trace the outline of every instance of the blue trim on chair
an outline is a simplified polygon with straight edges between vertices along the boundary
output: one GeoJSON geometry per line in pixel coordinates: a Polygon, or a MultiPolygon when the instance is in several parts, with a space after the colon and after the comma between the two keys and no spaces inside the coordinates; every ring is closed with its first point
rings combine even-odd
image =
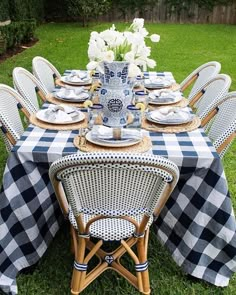
{"type": "Polygon", "coordinates": [[[138,238],[144,237],[144,233],[138,234],[135,232],[133,233],[133,237],[138,238]]]}
{"type": "Polygon", "coordinates": [[[135,268],[136,272],[142,272],[147,270],[148,268],[148,261],[145,262],[140,264],[135,264],[135,268]]]}
{"type": "Polygon", "coordinates": [[[86,264],[81,264],[75,261],[74,262],[74,268],[79,271],[87,271],[87,269],[88,265],[86,264]]]}
{"type": "Polygon", "coordinates": [[[7,129],[2,125],[0,127],[3,133],[6,134],[7,133],[7,129]]]}
{"type": "Polygon", "coordinates": [[[17,103],[17,108],[20,110],[23,108],[20,102],[17,103]]]}
{"type": "Polygon", "coordinates": [[[135,269],[137,272],[141,272],[147,270],[148,268],[148,261],[145,261],[145,262],[137,264],[135,264],[135,269]]]}

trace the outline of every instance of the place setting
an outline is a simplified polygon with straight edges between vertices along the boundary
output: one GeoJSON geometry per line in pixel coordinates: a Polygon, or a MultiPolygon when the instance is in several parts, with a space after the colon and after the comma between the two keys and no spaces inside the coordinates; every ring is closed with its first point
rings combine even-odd
{"type": "Polygon", "coordinates": [[[192,131],[196,129],[201,125],[201,121],[199,117],[191,113],[187,107],[183,108],[174,106],[164,106],[166,107],[161,107],[157,109],[146,113],[146,115],[142,122],[142,126],[144,129],[158,132],[173,133],[192,131]]]}
{"type": "Polygon", "coordinates": [[[104,125],[94,125],[91,130],[87,129],[86,135],[82,135],[82,132],[77,135],[74,139],[74,145],[82,151],[88,152],[101,151],[118,151],[131,152],[133,151],[142,153],[148,151],[152,146],[150,138],[146,136],[144,132],[139,129],[120,128],[103,126],[104,125]],[[82,137],[86,137],[84,141],[82,137]],[[86,142],[86,144],[83,143],[86,142]]]}
{"type": "Polygon", "coordinates": [[[88,91],[84,86],[78,87],[73,87],[66,85],[66,87],[55,88],[55,90],[51,93],[46,96],[47,101],[56,104],[60,104],[78,107],[82,107],[84,101],[90,98],[90,95],[88,91]]]}
{"type": "Polygon", "coordinates": [[[148,103],[151,105],[156,106],[173,105],[181,107],[184,107],[188,105],[189,103],[188,99],[184,98],[181,91],[175,91],[168,89],[159,89],[161,90],[155,89],[157,90],[153,90],[149,91],[148,103]]]}
{"type": "Polygon", "coordinates": [[[180,85],[175,82],[167,77],[155,76],[150,76],[148,77],[144,77],[144,87],[149,90],[162,90],[169,89],[173,91],[179,91],[180,89],[180,85]]]}
{"type": "Polygon", "coordinates": [[[81,111],[77,108],[63,105],[55,105],[51,104],[47,109],[42,109],[35,113],[30,116],[30,123],[31,123],[39,127],[44,129],[59,130],[75,130],[79,128],[85,127],[87,126],[87,122],[86,115],[81,111]]]}
{"type": "Polygon", "coordinates": [[[144,84],[145,88],[150,89],[160,89],[164,88],[169,87],[171,86],[172,82],[164,77],[158,77],[150,76],[149,78],[145,78],[144,80],[144,84]]]}
{"type": "Polygon", "coordinates": [[[65,84],[76,86],[86,86],[91,85],[92,81],[91,77],[88,71],[74,70],[73,70],[67,75],[65,75],[61,77],[60,81],[64,83],[65,84]]]}

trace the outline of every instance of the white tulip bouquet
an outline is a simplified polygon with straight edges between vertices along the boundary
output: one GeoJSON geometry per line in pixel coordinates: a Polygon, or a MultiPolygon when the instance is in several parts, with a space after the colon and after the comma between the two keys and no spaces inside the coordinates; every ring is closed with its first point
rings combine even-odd
{"type": "Polygon", "coordinates": [[[90,61],[87,65],[87,70],[98,70],[102,72],[101,62],[106,61],[106,62],[121,61],[126,61],[130,63],[129,70],[129,77],[134,77],[141,74],[141,69],[146,70],[149,68],[153,68],[156,66],[156,62],[152,59],[149,58],[151,54],[151,47],[146,46],[145,39],[149,37],[152,42],[159,42],[160,36],[156,34],[149,35],[148,31],[144,27],[144,19],[140,18],[135,18],[132,23],[128,29],[122,32],[117,31],[114,23],[111,28],[106,30],[99,33],[95,31],[91,33],[89,43],[88,52],[88,56],[90,61]]]}

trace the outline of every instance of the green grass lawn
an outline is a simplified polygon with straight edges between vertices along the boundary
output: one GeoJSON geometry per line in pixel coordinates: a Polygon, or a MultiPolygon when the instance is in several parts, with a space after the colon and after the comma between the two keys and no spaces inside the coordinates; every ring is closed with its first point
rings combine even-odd
{"type": "MultiPolygon", "coordinates": [[[[232,79],[231,91],[236,90],[236,26],[216,25],[197,25],[145,24],[150,33],[156,33],[161,35],[160,43],[152,44],[152,58],[157,61],[156,71],[172,71],[177,81],[181,82],[190,72],[203,63],[213,60],[219,61],[222,65],[222,72],[230,75],[232,79]]],[[[107,28],[107,24],[92,25],[85,29],[76,24],[56,24],[52,23],[40,26],[37,30],[38,43],[34,46],[0,64],[0,82],[12,85],[12,71],[14,67],[21,66],[31,71],[32,58],[37,55],[45,57],[53,63],[62,74],[65,69],[84,69],[88,61],[87,56],[87,47],[90,31],[102,31],[107,28]]],[[[50,295],[69,294],[73,258],[69,250],[70,239],[68,231],[68,225],[64,225],[46,253],[32,274],[20,274],[17,279],[20,295],[38,295],[45,294],[50,295]]],[[[169,254],[157,241],[153,233],[149,245],[150,277],[153,294],[166,295],[181,295],[212,294],[217,295],[236,294],[236,276],[233,276],[227,288],[218,288],[204,282],[189,279],[174,262],[169,254]]],[[[122,278],[113,272],[106,272],[86,289],[83,294],[140,294],[122,278]]],[[[236,208],[236,180],[235,176],[236,166],[236,141],[230,149],[224,160],[224,166],[228,181],[234,208],[236,208]]],[[[0,141],[0,149],[1,175],[2,175],[7,157],[4,146],[0,141]]],[[[126,24],[118,24],[116,28],[126,28],[126,24]]]]}

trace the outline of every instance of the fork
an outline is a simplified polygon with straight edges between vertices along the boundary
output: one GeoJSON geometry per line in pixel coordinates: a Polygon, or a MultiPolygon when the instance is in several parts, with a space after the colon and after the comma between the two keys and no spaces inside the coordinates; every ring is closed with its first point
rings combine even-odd
{"type": "Polygon", "coordinates": [[[79,128],[78,137],[78,145],[81,146],[82,140],[82,138],[83,128],[79,128]]]}

